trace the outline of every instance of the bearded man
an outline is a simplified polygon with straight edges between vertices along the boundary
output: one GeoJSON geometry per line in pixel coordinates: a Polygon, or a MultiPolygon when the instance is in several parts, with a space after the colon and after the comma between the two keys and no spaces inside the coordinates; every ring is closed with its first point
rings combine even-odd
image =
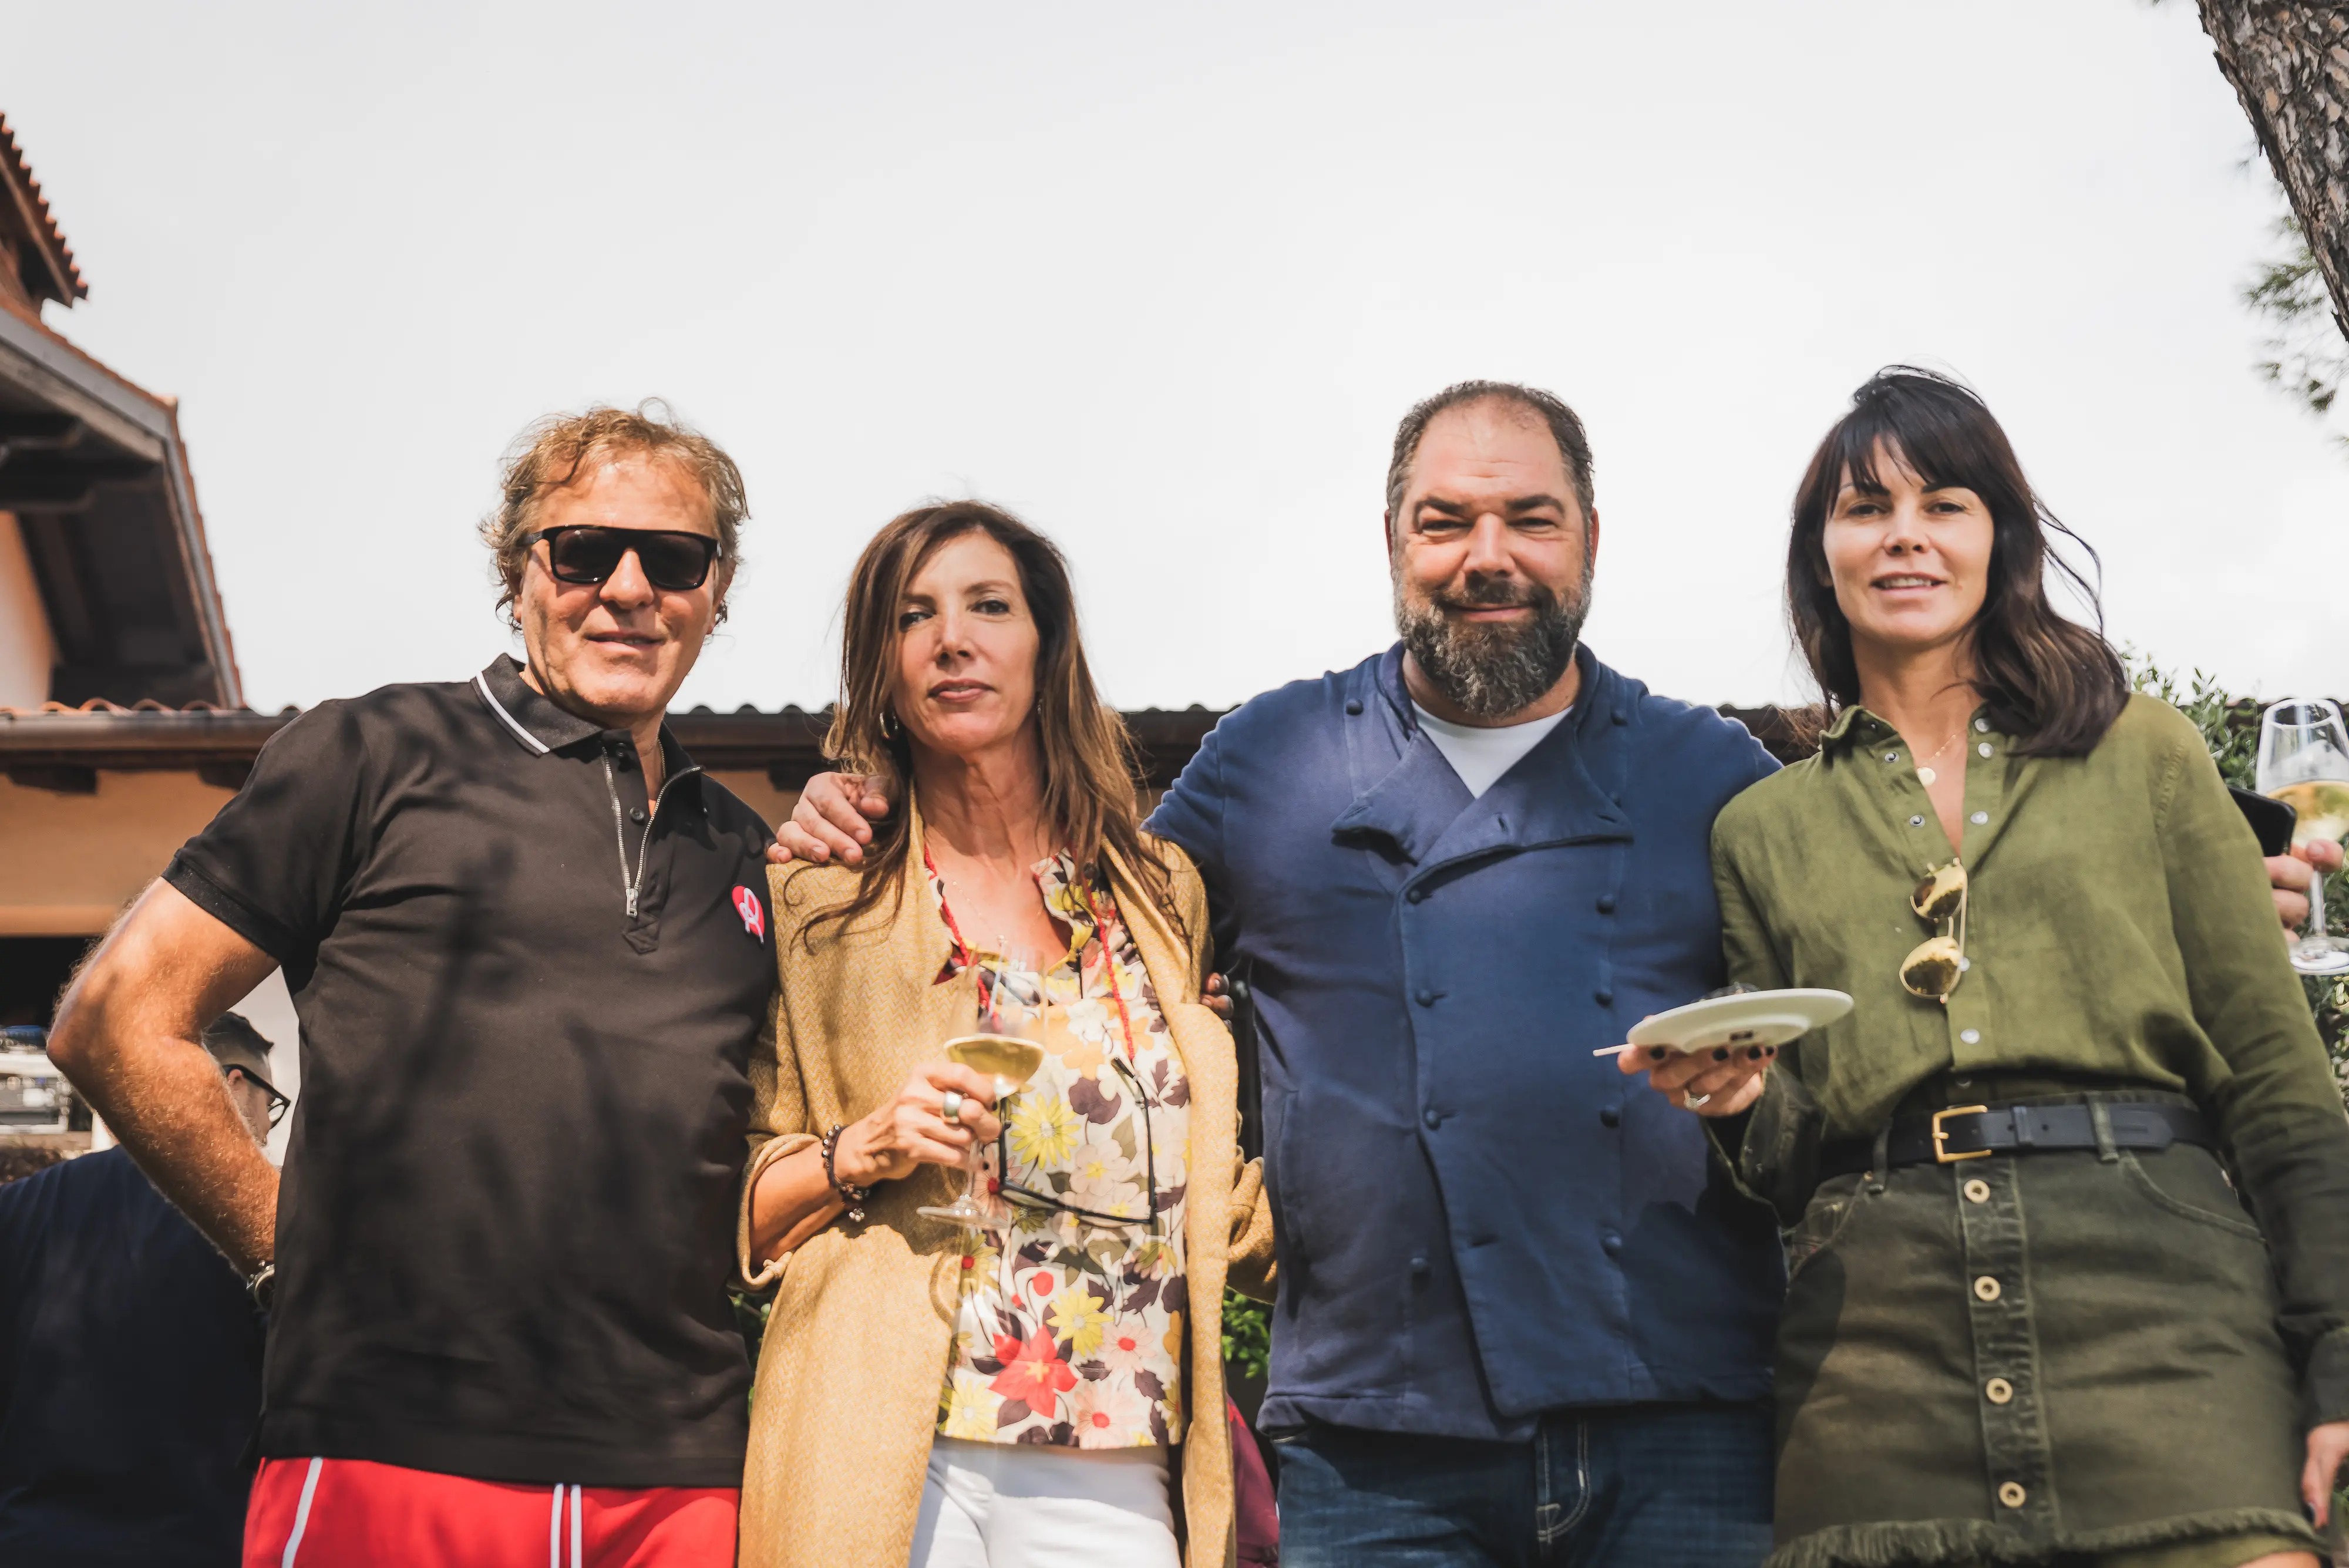
{"type": "MultiPolygon", "coordinates": [[[[1263,1056],[1267,1190],[1278,1206],[1278,1293],[1262,1425],[1279,1443],[1281,1559],[1290,1568],[1569,1563],[1751,1568],[1768,1553],[1772,1471],[1768,1366],[1783,1267],[1772,1217],[1733,1192],[1697,1126],[1594,1056],[1642,1017],[1702,997],[1723,974],[1708,839],[1718,809],[1776,765],[1744,729],[1708,709],[1658,697],[1578,647],[1599,536],[1588,441],[1578,416],[1550,393],[1479,380],[1454,386],[1413,408],[1397,431],[1387,489],[1386,538],[1401,642],[1357,667],[1259,695],[1221,721],[1148,824],[1193,856],[1207,880],[1220,952],[1253,983],[1263,1056]]],[[[782,844],[806,858],[854,857],[864,817],[887,809],[851,780],[815,780],[782,844]]]]}

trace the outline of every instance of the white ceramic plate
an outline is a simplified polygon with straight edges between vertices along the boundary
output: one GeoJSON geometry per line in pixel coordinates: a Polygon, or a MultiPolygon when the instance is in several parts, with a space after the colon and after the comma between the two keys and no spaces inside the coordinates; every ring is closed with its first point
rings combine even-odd
{"type": "Polygon", "coordinates": [[[1780,1045],[1846,1015],[1854,1006],[1852,996],[1838,991],[1817,989],[1792,989],[1747,992],[1694,1002],[1648,1017],[1628,1033],[1629,1044],[1641,1048],[1659,1046],[1683,1052],[1780,1045]]]}

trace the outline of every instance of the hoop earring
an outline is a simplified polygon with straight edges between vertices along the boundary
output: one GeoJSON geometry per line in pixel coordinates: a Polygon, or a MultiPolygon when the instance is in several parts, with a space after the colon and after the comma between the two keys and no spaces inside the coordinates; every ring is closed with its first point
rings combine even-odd
{"type": "Polygon", "coordinates": [[[892,710],[885,710],[880,722],[880,730],[885,740],[895,741],[902,732],[902,728],[892,710]]]}

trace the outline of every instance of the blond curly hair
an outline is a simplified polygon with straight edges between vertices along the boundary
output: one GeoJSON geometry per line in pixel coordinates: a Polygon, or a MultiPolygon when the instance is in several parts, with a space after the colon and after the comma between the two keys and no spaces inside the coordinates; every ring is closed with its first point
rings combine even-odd
{"type": "Polygon", "coordinates": [[[716,614],[722,622],[726,612],[724,589],[739,563],[739,530],[749,515],[744,483],[737,464],[717,443],[684,423],[660,400],[647,400],[632,410],[599,405],[580,412],[550,415],[529,425],[509,447],[502,459],[499,505],[480,522],[480,535],[492,550],[501,593],[496,607],[512,626],[533,533],[546,495],[578,481],[585,472],[626,457],[639,456],[673,463],[698,485],[709,501],[719,546],[720,584],[716,614]]]}

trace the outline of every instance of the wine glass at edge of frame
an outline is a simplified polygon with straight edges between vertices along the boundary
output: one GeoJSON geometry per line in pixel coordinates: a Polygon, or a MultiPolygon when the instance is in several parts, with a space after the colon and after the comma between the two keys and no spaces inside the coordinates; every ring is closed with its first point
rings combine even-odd
{"type": "MultiPolygon", "coordinates": [[[[2261,793],[2292,805],[2297,814],[2293,839],[2294,848],[2321,839],[2339,843],[2349,836],[2349,735],[2338,706],[2324,699],[2288,698],[2267,708],[2262,713],[2256,763],[2256,786],[2261,793]]],[[[2304,974],[2349,973],[2349,943],[2327,931],[2323,877],[2312,872],[2307,932],[2292,944],[2292,967],[2304,974]]]]}

